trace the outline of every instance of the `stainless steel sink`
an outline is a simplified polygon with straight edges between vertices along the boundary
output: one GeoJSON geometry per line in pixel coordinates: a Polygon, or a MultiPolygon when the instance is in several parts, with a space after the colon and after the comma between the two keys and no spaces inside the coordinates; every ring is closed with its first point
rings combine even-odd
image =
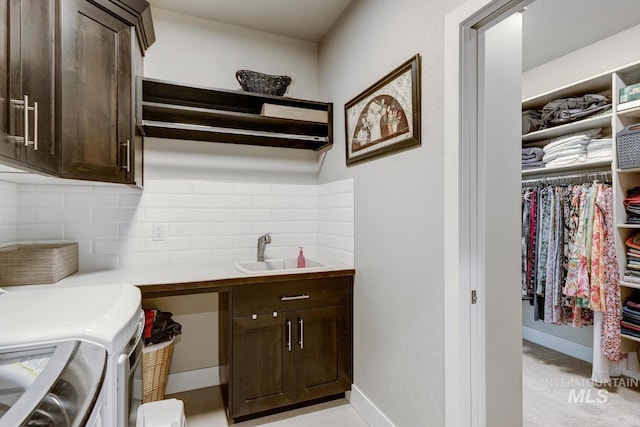
{"type": "Polygon", "coordinates": [[[234,263],[235,268],[240,271],[247,274],[253,274],[257,273],[264,274],[273,274],[285,272],[291,272],[289,273],[300,272],[315,271],[329,268],[329,266],[319,261],[307,258],[306,259],[305,268],[297,268],[297,258],[289,258],[285,259],[268,259],[262,262],[254,261],[242,261],[234,263]]]}

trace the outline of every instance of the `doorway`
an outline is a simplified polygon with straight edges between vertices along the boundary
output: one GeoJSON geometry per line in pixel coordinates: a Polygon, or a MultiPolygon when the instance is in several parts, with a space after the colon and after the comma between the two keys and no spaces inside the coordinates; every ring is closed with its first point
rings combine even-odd
{"type": "MultiPolygon", "coordinates": [[[[520,281],[520,273],[502,267],[498,276],[495,271],[496,261],[505,261],[510,258],[503,248],[520,248],[511,241],[512,223],[499,221],[496,229],[496,204],[501,210],[512,211],[513,189],[507,182],[520,183],[520,171],[510,167],[520,162],[509,146],[497,154],[491,138],[496,117],[494,109],[500,111],[503,105],[518,100],[517,117],[508,119],[519,123],[521,93],[514,90],[509,72],[496,87],[495,80],[506,70],[493,68],[486,59],[500,54],[500,50],[511,49],[512,55],[520,55],[523,49],[493,35],[527,3],[523,1],[492,1],[470,0],[446,18],[445,89],[447,96],[445,103],[445,270],[445,373],[447,380],[445,391],[445,423],[449,426],[521,426],[522,416],[520,375],[514,374],[520,355],[521,333],[503,324],[510,321],[519,323],[520,317],[505,309],[513,303],[505,285],[520,281]],[[493,316],[499,311],[503,317],[493,316]]],[[[505,130],[514,140],[520,140],[520,128],[515,133],[505,130]]],[[[505,55],[502,64],[512,64],[505,55]]]]}

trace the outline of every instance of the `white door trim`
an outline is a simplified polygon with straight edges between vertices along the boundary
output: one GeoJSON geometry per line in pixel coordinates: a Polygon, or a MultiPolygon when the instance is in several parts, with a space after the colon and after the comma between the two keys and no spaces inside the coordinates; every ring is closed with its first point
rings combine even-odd
{"type": "Polygon", "coordinates": [[[510,10],[518,5],[524,5],[527,0],[469,0],[445,17],[445,73],[444,208],[444,284],[445,414],[445,427],[483,426],[485,418],[485,362],[478,352],[484,342],[484,311],[471,304],[471,289],[478,289],[480,274],[484,269],[481,244],[478,240],[479,227],[477,222],[479,206],[476,182],[478,166],[477,143],[477,90],[478,66],[477,49],[478,35],[475,26],[485,25],[506,8],[510,10]]]}

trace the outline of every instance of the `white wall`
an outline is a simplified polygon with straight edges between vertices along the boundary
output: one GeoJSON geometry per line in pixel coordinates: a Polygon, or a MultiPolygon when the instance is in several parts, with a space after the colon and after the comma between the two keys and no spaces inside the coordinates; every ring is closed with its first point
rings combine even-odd
{"type": "Polygon", "coordinates": [[[222,23],[207,20],[158,8],[152,8],[156,42],[149,48],[144,59],[144,70],[147,77],[217,88],[241,90],[234,73],[240,69],[250,69],[269,74],[279,74],[294,75],[294,80],[285,96],[307,99],[316,99],[318,94],[317,46],[315,43],[222,23]]]}
{"type": "Polygon", "coordinates": [[[603,73],[640,61],[640,55],[638,54],[637,41],[640,37],[640,25],[638,25],[549,62],[529,70],[523,73],[522,98],[526,99],[576,82],[603,73]]]}
{"type": "Polygon", "coordinates": [[[2,181],[0,181],[0,247],[4,244],[16,242],[17,206],[17,185],[13,183],[2,181]]]}
{"type": "MultiPolygon", "coordinates": [[[[238,69],[250,69],[270,74],[287,74],[295,77],[285,96],[314,100],[318,100],[318,68],[317,47],[314,43],[222,23],[202,19],[162,9],[151,8],[157,40],[146,53],[143,74],[147,77],[209,87],[236,90],[242,89],[234,76],[238,69]]],[[[321,155],[313,151],[177,140],[145,138],[145,179],[196,179],[313,184],[317,182],[318,168],[321,155]]]]}
{"type": "Polygon", "coordinates": [[[356,276],[354,306],[354,385],[393,423],[398,426],[443,425],[444,400],[443,299],[443,121],[444,15],[463,1],[405,0],[393,2],[355,0],[319,46],[320,97],[334,101],[334,147],[327,155],[320,172],[321,183],[350,176],[355,178],[355,258],[356,276]],[[350,167],[345,167],[344,104],[417,53],[422,54],[422,147],[350,167]]]}

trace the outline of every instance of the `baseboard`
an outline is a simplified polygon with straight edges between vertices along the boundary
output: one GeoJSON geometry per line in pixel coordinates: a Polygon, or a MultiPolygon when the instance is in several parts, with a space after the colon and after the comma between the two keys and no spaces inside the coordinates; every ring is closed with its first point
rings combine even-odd
{"type": "Polygon", "coordinates": [[[396,427],[355,385],[352,385],[350,392],[347,392],[346,397],[352,406],[360,415],[370,427],[396,427]]]}
{"type": "Polygon", "coordinates": [[[549,334],[528,327],[522,326],[522,333],[523,339],[552,349],[571,356],[589,363],[593,363],[593,348],[549,334]]]}
{"type": "MultiPolygon", "coordinates": [[[[170,373],[167,380],[167,384],[165,394],[172,394],[209,387],[217,386],[221,384],[219,371],[220,367],[218,366],[176,373],[170,373]]],[[[142,380],[138,378],[134,378],[134,397],[138,399],[142,399],[142,380]]]]}

